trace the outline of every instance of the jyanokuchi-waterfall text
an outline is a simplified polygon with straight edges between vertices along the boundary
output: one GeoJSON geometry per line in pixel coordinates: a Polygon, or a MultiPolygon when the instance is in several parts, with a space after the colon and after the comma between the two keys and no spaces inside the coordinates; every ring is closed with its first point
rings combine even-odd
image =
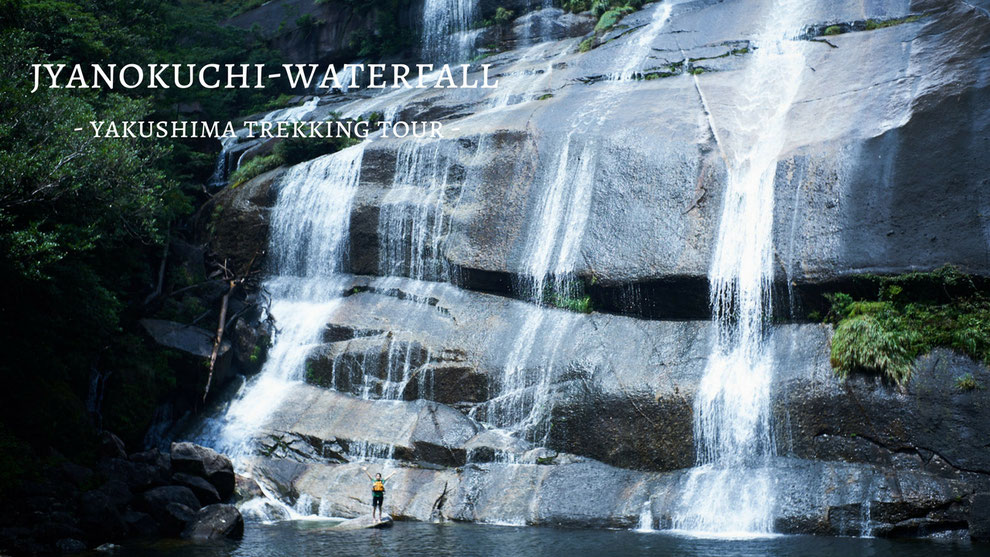
{"type": "Polygon", "coordinates": [[[429,89],[493,89],[498,87],[498,79],[492,80],[489,74],[490,64],[473,65],[395,64],[345,64],[341,66],[312,64],[284,64],[275,68],[269,68],[264,64],[144,64],[106,64],[74,65],[50,64],[32,64],[34,86],[32,92],[42,88],[61,89],[137,89],[187,89],[195,86],[210,89],[263,89],[269,81],[285,79],[290,89],[322,90],[383,89],[429,89]]]}
{"type": "MultiPolygon", "coordinates": [[[[363,139],[380,130],[383,137],[393,137],[441,138],[442,123],[437,121],[398,121],[394,122],[380,121],[340,121],[336,120],[305,122],[275,122],[263,121],[244,121],[240,128],[247,130],[244,138],[321,138],[342,137],[363,139]]],[[[233,122],[202,121],[89,121],[93,137],[118,139],[135,138],[219,138],[237,136],[233,122]]]]}

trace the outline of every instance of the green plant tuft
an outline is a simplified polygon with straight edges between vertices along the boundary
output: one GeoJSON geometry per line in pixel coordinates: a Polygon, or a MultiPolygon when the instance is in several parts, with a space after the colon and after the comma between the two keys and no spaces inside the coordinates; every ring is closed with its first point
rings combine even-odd
{"type": "Polygon", "coordinates": [[[250,160],[233,172],[230,177],[231,188],[235,188],[257,176],[281,166],[283,162],[279,156],[273,153],[268,155],[254,158],[250,160]]]}
{"type": "Polygon", "coordinates": [[[939,346],[953,349],[990,365],[990,301],[972,279],[949,265],[928,273],[911,273],[888,277],[867,277],[878,285],[876,299],[856,300],[845,292],[827,295],[831,307],[825,320],[837,325],[832,343],[831,362],[837,373],[843,377],[856,370],[877,372],[901,386],[911,378],[913,360],[939,346]]]}
{"type": "Polygon", "coordinates": [[[899,385],[907,382],[912,372],[911,359],[900,338],[885,329],[874,317],[867,315],[860,315],[845,320],[839,324],[832,340],[831,363],[839,376],[846,379],[851,371],[866,370],[880,373],[899,385]]]}
{"type": "Polygon", "coordinates": [[[590,296],[586,295],[579,297],[573,297],[557,294],[551,296],[550,304],[555,307],[581,313],[591,313],[593,308],[590,296]]]}
{"type": "Polygon", "coordinates": [[[507,25],[514,17],[514,11],[506,9],[500,6],[496,10],[494,18],[494,24],[501,26],[507,25]]]}
{"type": "Polygon", "coordinates": [[[982,384],[978,382],[972,374],[973,373],[966,373],[956,379],[955,384],[959,390],[966,392],[977,390],[982,390],[983,388],[982,384]]]}

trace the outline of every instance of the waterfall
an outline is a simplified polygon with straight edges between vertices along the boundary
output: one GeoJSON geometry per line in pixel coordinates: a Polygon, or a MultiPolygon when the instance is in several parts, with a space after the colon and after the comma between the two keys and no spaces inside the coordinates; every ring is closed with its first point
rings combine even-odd
{"type": "Polygon", "coordinates": [[[507,76],[501,79],[499,88],[493,96],[490,102],[492,108],[497,110],[510,106],[534,100],[541,94],[550,90],[555,64],[571,52],[572,47],[571,43],[565,43],[564,48],[557,47],[556,51],[551,50],[555,44],[547,42],[528,47],[521,57],[510,68],[507,72],[507,76]]]}
{"type": "Polygon", "coordinates": [[[749,66],[737,82],[742,84],[737,109],[723,125],[727,126],[729,174],[709,277],[715,335],[711,352],[694,404],[694,428],[697,467],[691,471],[672,521],[674,528],[723,535],[747,535],[773,532],[774,494],[772,462],[775,452],[770,410],[773,355],[768,343],[773,271],[772,235],[775,175],[778,158],[785,146],[787,114],[797,95],[804,63],[800,44],[789,39],[800,31],[801,0],[782,0],[774,5],[749,66]]]}
{"type": "Polygon", "coordinates": [[[422,43],[424,59],[437,63],[454,63],[468,58],[473,48],[473,40],[478,31],[472,32],[471,27],[474,22],[475,0],[425,0],[423,11],[422,43]]]}
{"type": "Polygon", "coordinates": [[[419,280],[444,280],[449,276],[439,254],[441,241],[446,230],[447,220],[443,210],[444,197],[451,171],[452,143],[442,141],[406,141],[398,148],[393,182],[381,205],[378,230],[379,240],[379,268],[383,276],[407,276],[419,280]]]}
{"type": "Polygon", "coordinates": [[[609,76],[611,80],[623,81],[635,79],[642,65],[648,58],[653,42],[669,20],[674,6],[688,0],[668,0],[655,9],[651,21],[643,31],[639,33],[637,40],[628,47],[625,55],[620,58],[626,61],[621,70],[609,76]]]}
{"type": "MultiPolygon", "coordinates": [[[[220,137],[221,149],[216,161],[213,173],[206,184],[210,187],[222,187],[226,184],[231,173],[240,166],[240,156],[232,168],[229,160],[231,151],[243,137],[235,135],[220,137]]],[[[276,110],[265,115],[260,121],[265,122],[273,122],[288,121],[293,122],[305,120],[316,108],[319,101],[319,97],[314,97],[301,105],[276,110]]],[[[248,151],[246,150],[240,154],[242,156],[248,151]]]]}
{"type": "MultiPolygon", "coordinates": [[[[529,298],[539,303],[544,303],[546,295],[571,296],[577,294],[570,277],[577,263],[587,221],[590,215],[599,145],[594,134],[609,118],[622,99],[621,91],[630,85],[622,80],[610,80],[585,105],[584,109],[572,118],[570,128],[557,149],[556,159],[546,177],[530,228],[523,257],[524,287],[529,298]]],[[[625,46],[616,58],[627,61],[619,75],[635,75],[635,69],[645,62],[657,37],[669,21],[673,7],[681,2],[674,0],[655,7],[651,24],[641,31],[637,39],[625,46]]]]}
{"type": "Polygon", "coordinates": [[[344,279],[339,275],[346,266],[351,204],[357,188],[364,147],[359,145],[293,167],[282,178],[277,202],[272,212],[269,248],[275,268],[274,276],[265,282],[264,288],[272,295],[268,312],[275,320],[277,329],[267,358],[260,373],[245,384],[220,420],[207,426],[199,441],[231,455],[239,465],[254,452],[254,438],[274,410],[278,408],[289,388],[304,378],[306,358],[312,348],[321,343],[321,331],[339,302],[344,279]]]}
{"type": "MultiPolygon", "coordinates": [[[[523,315],[500,374],[492,378],[491,388],[497,395],[487,403],[486,422],[538,443],[545,441],[553,401],[551,387],[557,374],[564,370],[554,368],[557,350],[578,318],[574,313],[561,311],[562,317],[553,316],[547,305],[562,305],[583,294],[583,287],[574,277],[588,219],[591,213],[599,148],[603,146],[594,135],[621,102],[623,89],[631,85],[620,81],[610,81],[600,85],[603,90],[593,93],[583,109],[572,117],[566,133],[554,146],[552,160],[542,178],[522,251],[520,276],[515,287],[524,298],[536,304],[523,315]]],[[[674,2],[666,2],[654,10],[654,23],[641,32],[645,35],[624,48],[618,57],[628,61],[627,67],[642,63],[648,56],[652,43],[669,20],[674,2]]]]}

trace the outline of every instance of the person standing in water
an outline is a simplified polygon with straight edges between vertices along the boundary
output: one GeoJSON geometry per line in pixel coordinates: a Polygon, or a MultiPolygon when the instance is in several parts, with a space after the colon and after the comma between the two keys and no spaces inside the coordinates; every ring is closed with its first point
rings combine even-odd
{"type": "Polygon", "coordinates": [[[381,474],[377,473],[374,478],[369,474],[366,467],[362,469],[372,482],[372,516],[375,521],[382,521],[382,509],[385,491],[384,484],[397,472],[394,472],[383,479],[381,474]],[[378,511],[378,516],[377,520],[375,518],[375,511],[376,507],[378,511]]]}

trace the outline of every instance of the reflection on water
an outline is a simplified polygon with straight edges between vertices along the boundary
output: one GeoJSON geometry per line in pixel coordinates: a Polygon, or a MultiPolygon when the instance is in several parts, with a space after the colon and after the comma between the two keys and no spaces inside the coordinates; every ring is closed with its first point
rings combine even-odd
{"type": "Polygon", "coordinates": [[[243,541],[202,545],[176,541],[149,545],[129,545],[114,554],[119,557],[305,557],[444,556],[496,556],[519,557],[554,555],[664,556],[785,557],[848,557],[854,555],[877,557],[917,557],[967,555],[990,555],[990,544],[972,544],[965,541],[933,540],[896,540],[799,536],[784,536],[747,540],[726,540],[685,537],[669,534],[611,530],[586,530],[531,527],[503,527],[458,523],[440,524],[401,522],[389,530],[333,531],[329,529],[333,523],[322,521],[297,521],[266,525],[248,524],[243,541]]]}

